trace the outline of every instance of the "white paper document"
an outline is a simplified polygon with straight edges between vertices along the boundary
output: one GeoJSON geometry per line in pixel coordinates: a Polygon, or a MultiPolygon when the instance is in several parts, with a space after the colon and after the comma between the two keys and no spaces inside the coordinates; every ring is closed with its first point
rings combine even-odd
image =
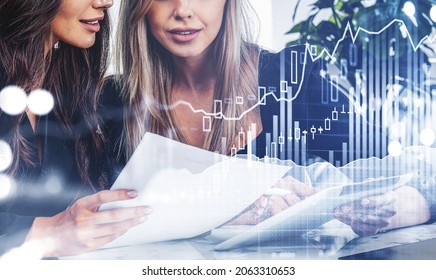
{"type": "Polygon", "coordinates": [[[133,200],[109,203],[102,206],[101,210],[119,207],[129,207],[143,205],[151,206],[154,210],[145,222],[131,229],[126,234],[104,247],[113,247],[194,237],[221,225],[239,214],[284,176],[290,167],[244,159],[229,157],[180,143],[148,132],[144,137],[127,164],[113,185],[111,189],[120,189],[131,188],[138,191],[139,196],[133,200]]]}

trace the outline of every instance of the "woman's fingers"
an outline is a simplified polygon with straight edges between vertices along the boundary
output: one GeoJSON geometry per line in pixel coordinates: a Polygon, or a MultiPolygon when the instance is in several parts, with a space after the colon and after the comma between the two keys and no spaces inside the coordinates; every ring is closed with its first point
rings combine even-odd
{"type": "Polygon", "coordinates": [[[354,209],[352,205],[347,205],[347,207],[343,206],[342,209],[346,207],[346,212],[342,212],[340,208],[336,209],[334,213],[334,217],[340,221],[350,226],[355,233],[361,236],[371,235],[376,233],[390,224],[390,219],[395,215],[395,211],[389,208],[373,209],[373,211],[366,211],[362,212],[362,207],[358,210],[354,209]]]}
{"type": "Polygon", "coordinates": [[[379,216],[364,214],[351,214],[347,215],[335,214],[335,217],[339,220],[347,224],[351,225],[362,224],[375,226],[380,227],[385,227],[389,224],[389,220],[390,216],[379,216]]]}
{"type": "Polygon", "coordinates": [[[36,219],[31,231],[28,236],[28,240],[41,240],[49,238],[55,246],[46,251],[46,256],[59,256],[75,254],[96,249],[117,238],[131,228],[145,221],[147,217],[152,211],[150,207],[144,206],[111,209],[99,211],[96,211],[102,204],[115,201],[131,199],[137,196],[136,191],[126,190],[114,190],[112,191],[102,191],[92,195],[77,200],[71,207],[55,216],[43,219],[36,219]]]}
{"type": "Polygon", "coordinates": [[[95,211],[103,204],[116,201],[132,199],[137,197],[137,192],[133,190],[126,190],[104,190],[94,194],[82,198],[76,201],[76,205],[81,208],[85,208],[92,211],[95,211]]]}
{"type": "Polygon", "coordinates": [[[356,219],[355,217],[345,216],[335,216],[335,218],[344,223],[350,226],[353,231],[360,236],[364,236],[371,235],[376,233],[381,229],[385,227],[389,224],[388,221],[382,220],[363,218],[365,219],[356,219]],[[372,223],[367,223],[370,219],[372,223]]]}
{"type": "Polygon", "coordinates": [[[246,221],[250,220],[250,224],[260,222],[268,218],[273,215],[277,214],[301,201],[302,198],[315,194],[318,190],[309,185],[297,180],[290,176],[281,178],[278,182],[253,204],[254,206],[248,214],[249,219],[242,215],[237,218],[238,223],[242,220],[246,221]]]}
{"type": "Polygon", "coordinates": [[[98,225],[92,229],[88,229],[90,230],[88,238],[93,239],[102,237],[110,235],[117,235],[117,236],[121,235],[126,232],[131,228],[136,226],[146,221],[147,220],[147,216],[142,216],[144,217],[128,219],[122,221],[98,225]]]}
{"type": "Polygon", "coordinates": [[[356,213],[364,213],[370,215],[382,215],[391,216],[396,213],[394,204],[395,200],[395,194],[391,191],[382,195],[372,196],[363,198],[363,199],[341,205],[335,209],[335,213],[349,214],[356,213]]]}
{"type": "Polygon", "coordinates": [[[255,203],[256,207],[255,211],[259,221],[279,213],[288,208],[301,201],[301,199],[295,194],[288,195],[282,196],[275,195],[267,196],[263,196],[255,203]]]}
{"type": "Polygon", "coordinates": [[[317,192],[317,189],[290,176],[288,176],[281,179],[281,180],[276,183],[274,187],[279,188],[286,189],[298,195],[299,196],[306,197],[312,195],[317,192]]]}
{"type": "Polygon", "coordinates": [[[145,206],[141,207],[121,208],[99,211],[94,214],[93,221],[96,224],[103,224],[110,223],[119,222],[130,219],[137,219],[144,218],[152,213],[152,208],[145,206]]]}
{"type": "Polygon", "coordinates": [[[147,220],[146,218],[138,220],[132,219],[123,221],[118,223],[111,224],[107,224],[102,226],[98,229],[101,234],[97,237],[92,238],[92,243],[88,250],[91,251],[101,247],[113,241],[127,232],[131,228],[147,220]]]}
{"type": "Polygon", "coordinates": [[[360,203],[362,207],[368,207],[366,208],[375,207],[380,207],[386,205],[392,204],[395,200],[395,195],[393,191],[389,191],[384,194],[375,196],[366,197],[361,200],[360,203]]]}
{"type": "Polygon", "coordinates": [[[354,204],[348,203],[350,204],[345,204],[335,209],[334,212],[335,215],[357,215],[355,214],[364,215],[372,215],[382,217],[391,217],[395,215],[396,213],[395,208],[391,205],[387,205],[380,207],[369,208],[367,207],[363,207],[359,204],[354,204]]]}
{"type": "Polygon", "coordinates": [[[290,206],[284,198],[285,197],[279,196],[270,196],[268,199],[268,205],[267,210],[270,214],[274,215],[281,212],[286,209],[290,206]]]}
{"type": "Polygon", "coordinates": [[[379,228],[373,225],[363,224],[358,223],[356,224],[352,224],[351,228],[357,235],[362,236],[367,236],[376,234],[379,230],[379,228]]]}
{"type": "Polygon", "coordinates": [[[361,236],[365,236],[374,234],[390,225],[391,219],[396,213],[394,201],[395,201],[395,196],[393,192],[388,192],[388,193],[381,195],[367,197],[360,200],[342,205],[334,210],[334,217],[340,221],[350,226],[355,233],[361,236]]]}
{"type": "Polygon", "coordinates": [[[318,191],[311,186],[301,182],[290,176],[288,176],[279,180],[269,192],[262,197],[261,202],[257,204],[258,210],[257,212],[266,212],[270,215],[274,215],[280,212],[301,201],[302,198],[312,195],[318,191]]]}
{"type": "Polygon", "coordinates": [[[288,206],[292,206],[296,204],[301,201],[301,199],[298,195],[294,194],[289,194],[291,195],[287,195],[282,198],[287,202],[288,206]]]}

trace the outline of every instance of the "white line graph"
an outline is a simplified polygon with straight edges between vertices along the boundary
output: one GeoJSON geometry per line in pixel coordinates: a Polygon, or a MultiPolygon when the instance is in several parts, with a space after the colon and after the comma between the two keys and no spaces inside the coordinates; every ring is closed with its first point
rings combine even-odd
{"type": "Polygon", "coordinates": [[[346,40],[347,33],[349,33],[354,44],[361,31],[369,35],[379,35],[391,27],[394,23],[399,23],[400,26],[404,26],[404,30],[411,45],[415,53],[423,43],[428,40],[431,43],[435,42],[436,36],[430,37],[430,35],[425,36],[415,45],[413,41],[412,37],[407,27],[403,21],[398,19],[394,19],[388,24],[384,27],[378,31],[370,31],[364,28],[359,27],[357,31],[353,34],[354,33],[349,22],[348,22],[343,35],[337,42],[334,49],[331,54],[324,48],[319,55],[312,59],[317,60],[325,55],[328,55],[330,59],[334,59],[338,48],[342,41],[346,40]]]}
{"type": "MultiPolygon", "coordinates": [[[[326,56],[333,60],[340,45],[346,38],[349,33],[354,44],[360,33],[363,32],[369,35],[380,35],[395,24],[399,24],[400,27],[404,25],[404,31],[412,47],[414,52],[416,52],[424,42],[428,41],[432,44],[436,39],[436,35],[432,37],[429,35],[424,36],[415,46],[412,37],[403,20],[395,19],[384,27],[377,31],[372,31],[359,27],[355,33],[352,29],[350,23],[347,24],[342,37],[338,40],[331,54],[327,49],[323,48],[321,52],[317,55],[314,55],[311,50],[311,46],[306,42],[305,47],[306,45],[303,64],[306,66],[308,53],[313,62],[314,62],[326,56]]],[[[195,109],[188,101],[180,100],[162,109],[173,109],[178,106],[184,105],[189,107],[193,113],[201,113],[205,116],[221,119],[228,121],[237,121],[242,119],[247,114],[260,105],[265,104],[265,101],[268,96],[273,96],[276,102],[282,101],[291,102],[297,98],[301,91],[302,85],[302,81],[304,81],[306,71],[303,69],[298,89],[293,97],[289,98],[278,98],[273,91],[265,93],[261,99],[255,104],[243,112],[240,116],[234,117],[226,117],[222,112],[214,113],[209,113],[202,109],[195,109]]],[[[348,98],[350,98],[349,93],[340,88],[337,88],[348,98]]],[[[331,84],[332,84],[330,80],[326,80],[331,84]]]]}

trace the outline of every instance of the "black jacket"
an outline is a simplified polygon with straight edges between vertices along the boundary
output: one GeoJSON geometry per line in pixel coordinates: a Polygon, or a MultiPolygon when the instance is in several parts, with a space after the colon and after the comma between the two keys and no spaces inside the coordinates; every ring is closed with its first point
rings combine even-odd
{"type": "MultiPolygon", "coordinates": [[[[35,218],[43,216],[52,216],[64,210],[78,198],[94,192],[92,188],[83,184],[78,173],[75,156],[75,145],[74,136],[66,132],[53,112],[39,118],[37,129],[34,133],[27,116],[23,118],[19,126],[22,137],[28,142],[32,164],[21,162],[17,173],[12,178],[5,173],[1,175],[8,176],[13,185],[12,190],[6,198],[0,199],[0,255],[17,246],[22,244],[35,218]]],[[[17,117],[8,115],[0,110],[0,140],[8,142],[12,137],[12,127],[17,117]]],[[[0,90],[7,86],[4,72],[0,71],[0,90]]],[[[95,169],[88,172],[100,172],[95,169]]]]}

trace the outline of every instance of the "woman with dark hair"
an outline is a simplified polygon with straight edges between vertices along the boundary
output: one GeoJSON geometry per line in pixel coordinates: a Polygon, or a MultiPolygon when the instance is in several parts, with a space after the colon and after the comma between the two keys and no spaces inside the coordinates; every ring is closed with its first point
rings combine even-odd
{"type": "Polygon", "coordinates": [[[1,171],[3,193],[9,194],[0,198],[0,255],[25,242],[41,242],[41,256],[58,256],[75,254],[95,249],[111,241],[133,226],[143,221],[150,209],[143,207],[97,211],[100,206],[107,202],[134,198],[137,194],[131,190],[108,191],[103,189],[108,185],[107,174],[109,170],[104,138],[98,126],[99,120],[96,113],[97,102],[105,72],[108,53],[109,25],[107,10],[113,4],[112,0],[1,0],[0,8],[0,140],[4,149],[11,151],[11,159],[2,161],[8,163],[1,171]],[[53,108],[47,115],[31,109],[30,97],[38,88],[52,93],[53,108]],[[8,110],[8,99],[15,92],[26,92],[28,107],[18,112],[8,110]]]}

